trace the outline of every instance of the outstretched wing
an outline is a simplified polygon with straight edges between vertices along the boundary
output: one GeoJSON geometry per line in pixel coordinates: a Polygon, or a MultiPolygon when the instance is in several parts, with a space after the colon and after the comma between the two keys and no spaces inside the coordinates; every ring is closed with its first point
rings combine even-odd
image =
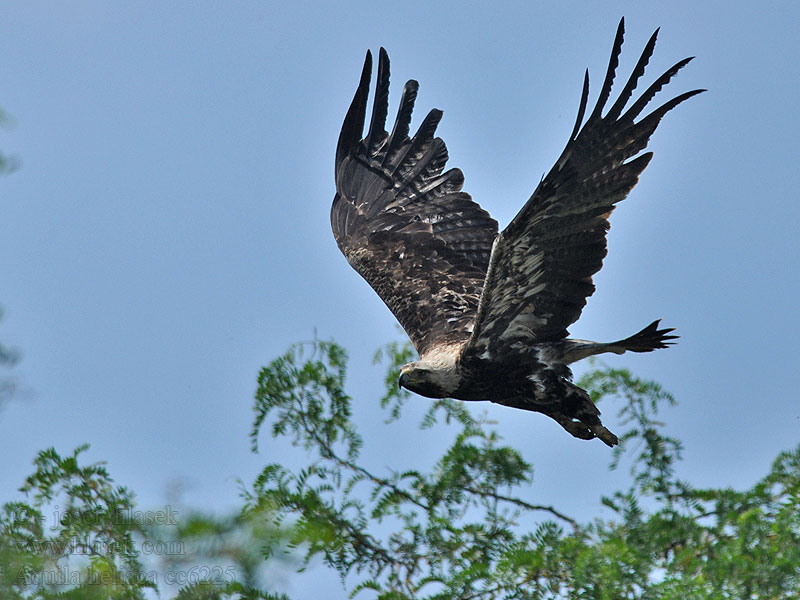
{"type": "Polygon", "coordinates": [[[498,232],[497,223],[462,190],[463,176],[459,168],[443,172],[448,156],[444,142],[433,135],[443,112],[431,110],[412,139],[408,137],[411,115],[418,88],[417,81],[406,82],[391,135],[384,130],[388,108],[389,62],[385,49],[381,48],[371,122],[366,138],[362,139],[372,61],[368,51],[357,91],[345,118],[336,151],[336,192],[331,211],[331,224],[337,244],[353,268],[362,275],[392,311],[421,355],[432,345],[465,342],[470,336],[491,252],[492,243],[498,232]]]}
{"type": "Polygon", "coordinates": [[[488,350],[539,341],[557,340],[567,336],[567,327],[577,320],[594,288],[592,277],[600,268],[607,252],[606,233],[609,227],[608,218],[617,203],[625,198],[652,157],[652,153],[641,154],[662,117],[675,106],[704,90],[686,92],[665,103],[637,121],[638,117],[653,97],[691,58],[680,61],[662,75],[623,113],[653,52],[658,30],[653,35],[615,103],[602,115],[611,91],[624,34],[624,18],[619,25],[606,76],[595,107],[582,127],[588,94],[588,70],[586,74],[576,124],[563,153],[522,209],[498,238],[490,260],[489,274],[481,302],[471,345],[480,354],[488,350]]]}

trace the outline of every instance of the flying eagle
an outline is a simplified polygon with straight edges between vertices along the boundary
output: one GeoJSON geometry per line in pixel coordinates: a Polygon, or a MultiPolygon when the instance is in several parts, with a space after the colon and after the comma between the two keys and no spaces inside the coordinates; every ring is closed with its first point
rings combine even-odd
{"type": "Polygon", "coordinates": [[[385,49],[380,50],[371,121],[366,136],[362,140],[372,63],[368,50],[359,84],[343,124],[336,151],[335,166],[336,193],[331,210],[331,225],[337,244],[351,266],[371,285],[402,325],[419,353],[419,360],[402,366],[398,385],[426,397],[492,402],[549,415],[573,436],[586,440],[598,437],[610,447],[618,443],[617,437],[601,424],[600,413],[585,390],[571,383],[570,363],[600,353],[648,352],[671,345],[673,328],[660,328],[658,319],[633,336],[609,344],[568,338],[567,327],[576,321],[595,287],[592,281],[607,252],[608,218],[617,203],[626,198],[653,155],[642,152],[665,113],[702,90],[685,92],[638,119],[649,102],[691,58],[681,60],[663,74],[629,107],[629,100],[653,52],[658,31],[653,34],[617,100],[603,113],[610,94],[624,36],[624,18],[619,24],[607,72],[596,104],[583,125],[589,89],[587,69],[575,126],[560,157],[510,224],[499,234],[497,222],[462,190],[464,177],[457,167],[443,172],[448,155],[444,141],[434,135],[443,112],[431,109],[414,136],[409,138],[410,121],[418,89],[417,81],[406,82],[391,133],[384,130],[388,110],[389,60],[385,49]]]}

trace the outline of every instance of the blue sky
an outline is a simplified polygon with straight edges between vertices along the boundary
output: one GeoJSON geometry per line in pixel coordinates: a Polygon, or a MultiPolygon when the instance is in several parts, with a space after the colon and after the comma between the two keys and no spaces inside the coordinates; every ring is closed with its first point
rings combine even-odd
{"type": "MultiPolygon", "coordinates": [[[[338,253],[328,223],[336,139],[367,48],[387,47],[392,63],[392,115],[405,79],[421,82],[415,124],[434,106],[446,113],[438,132],[449,145],[450,164],[465,171],[465,190],[505,226],[561,151],[572,126],[586,66],[596,94],[620,15],[628,26],[619,77],[626,77],[654,28],[662,28],[647,81],[688,54],[697,56],[660,98],[703,86],[710,90],[668,114],[651,142],[655,156],[636,189],[613,215],[608,257],[583,317],[570,331],[578,338],[618,340],[660,317],[683,337],[669,350],[607,360],[663,383],[681,402],[664,417],[687,448],[681,475],[698,485],[748,485],[765,472],[775,454],[798,443],[800,366],[796,357],[798,277],[800,72],[795,49],[800,8],[790,3],[454,3],[103,3],[3,3],[0,23],[0,106],[14,118],[0,133],[0,149],[21,159],[20,171],[0,179],[0,304],[5,310],[0,341],[20,348],[24,358],[15,371],[23,392],[0,413],[0,501],[12,499],[38,450],[53,445],[63,453],[89,441],[91,460],[106,460],[117,481],[136,490],[141,506],[164,504],[171,481],[181,480],[187,504],[224,510],[237,505],[237,477],[249,483],[266,461],[292,460],[283,447],[262,440],[262,454],[249,453],[251,401],[258,369],[293,343],[317,335],[335,339],[351,350],[350,384],[364,429],[381,422],[377,404],[383,372],[370,363],[375,348],[400,336],[389,311],[338,253]]],[[[510,442],[523,448],[537,470],[531,497],[584,518],[600,513],[599,497],[625,478],[605,471],[609,453],[601,443],[576,441],[546,417],[487,407],[510,442]]],[[[433,458],[442,445],[408,427],[380,433],[370,459],[378,466],[433,458]]],[[[614,431],[614,406],[605,407],[605,422],[614,431]]],[[[426,401],[420,398],[409,414],[420,414],[426,401]]],[[[289,590],[302,593],[302,582],[292,579],[289,590]]]]}

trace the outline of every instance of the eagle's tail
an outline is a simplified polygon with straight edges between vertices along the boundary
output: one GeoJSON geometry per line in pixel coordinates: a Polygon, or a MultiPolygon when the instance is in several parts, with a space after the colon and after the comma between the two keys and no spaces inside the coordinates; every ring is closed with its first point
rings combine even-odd
{"type": "Polygon", "coordinates": [[[655,321],[636,334],[624,339],[609,343],[597,342],[575,339],[566,339],[561,349],[560,362],[566,365],[597,354],[608,353],[622,354],[627,351],[638,352],[650,352],[656,349],[665,348],[674,343],[679,336],[670,334],[675,328],[658,329],[660,319],[655,321]]]}
{"type": "Polygon", "coordinates": [[[665,348],[675,343],[671,340],[678,339],[678,335],[668,335],[676,329],[672,328],[659,329],[660,318],[650,324],[639,332],[625,339],[606,344],[606,351],[609,351],[621,354],[626,351],[639,352],[650,352],[656,349],[665,348]]]}

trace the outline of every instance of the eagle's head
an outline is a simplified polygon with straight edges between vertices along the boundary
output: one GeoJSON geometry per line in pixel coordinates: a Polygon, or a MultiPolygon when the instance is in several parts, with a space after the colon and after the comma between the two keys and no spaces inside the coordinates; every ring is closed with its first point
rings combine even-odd
{"type": "Polygon", "coordinates": [[[435,366],[426,364],[420,361],[407,364],[401,367],[398,385],[420,395],[430,398],[446,398],[454,391],[455,387],[451,385],[452,373],[448,370],[437,369],[435,366]]]}

